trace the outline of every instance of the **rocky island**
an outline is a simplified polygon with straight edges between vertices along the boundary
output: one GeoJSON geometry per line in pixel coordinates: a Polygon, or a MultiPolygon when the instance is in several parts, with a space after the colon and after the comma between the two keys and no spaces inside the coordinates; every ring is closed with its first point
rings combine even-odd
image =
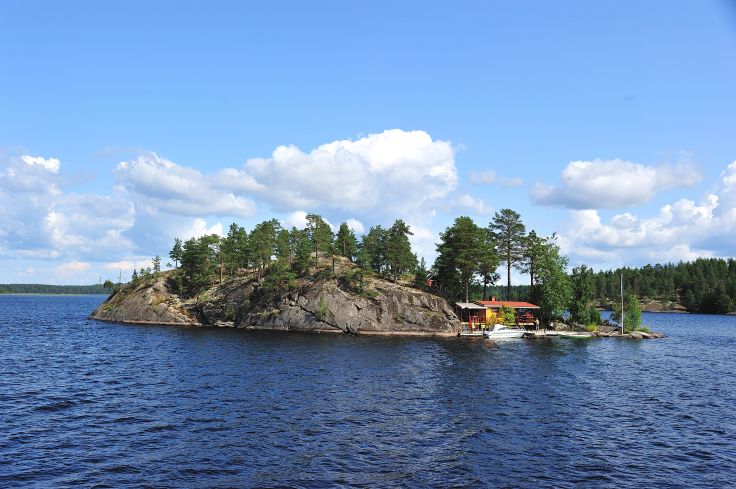
{"type": "Polygon", "coordinates": [[[414,288],[407,284],[362,275],[361,271],[347,260],[338,258],[334,272],[329,268],[313,270],[284,287],[273,288],[269,282],[269,273],[260,274],[255,271],[243,271],[216,284],[196,296],[185,298],[174,291],[173,272],[160,272],[148,280],[124,285],[115,292],[92,313],[91,318],[106,321],[147,324],[226,327],[260,330],[315,332],[341,332],[351,334],[388,334],[453,336],[459,331],[460,322],[444,298],[414,288]]]}

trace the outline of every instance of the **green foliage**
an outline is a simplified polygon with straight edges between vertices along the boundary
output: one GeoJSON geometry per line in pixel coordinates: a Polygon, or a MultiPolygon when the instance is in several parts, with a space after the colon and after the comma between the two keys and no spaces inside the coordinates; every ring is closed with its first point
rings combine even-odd
{"type": "Polygon", "coordinates": [[[383,274],[385,266],[385,258],[384,254],[385,248],[385,242],[387,238],[387,232],[379,225],[370,228],[369,232],[363,236],[358,251],[358,265],[365,270],[371,270],[379,274],[383,274]]]}
{"type": "Polygon", "coordinates": [[[537,275],[539,264],[543,258],[545,252],[546,242],[545,238],[538,236],[534,230],[531,230],[523,241],[523,254],[520,271],[529,275],[530,281],[529,301],[536,304],[539,300],[539,294],[535,287],[537,280],[537,275]]]}
{"type": "Polygon", "coordinates": [[[592,269],[582,265],[573,269],[570,279],[572,296],[569,308],[571,320],[579,324],[587,324],[591,317],[591,301],[593,297],[594,289],[594,277],[592,269]]]}
{"type": "Polygon", "coordinates": [[[678,302],[691,312],[721,314],[734,311],[736,300],[736,259],[702,258],[691,262],[685,262],[649,265],[639,268],[627,268],[598,272],[595,277],[595,299],[614,301],[619,295],[619,276],[623,273],[625,290],[634,294],[639,298],[678,302]]]}
{"type": "Polygon", "coordinates": [[[170,258],[174,261],[176,269],[178,268],[178,264],[181,262],[183,254],[183,249],[182,242],[179,238],[175,238],[174,244],[169,254],[170,258]]]}
{"type": "Polygon", "coordinates": [[[356,256],[358,247],[357,239],[353,231],[348,226],[344,221],[340,226],[336,238],[336,245],[337,253],[353,261],[356,256]]]}
{"type": "MultiPolygon", "coordinates": [[[[638,299],[634,294],[630,293],[624,296],[624,327],[625,331],[632,331],[637,329],[641,323],[641,311],[638,299]]],[[[615,303],[611,318],[620,324],[621,318],[621,306],[620,302],[615,303]]]]}
{"type": "Polygon", "coordinates": [[[469,290],[470,284],[476,274],[483,272],[489,273],[499,264],[485,230],[476,225],[470,217],[463,216],[456,219],[453,224],[440,234],[440,242],[437,246],[438,256],[434,265],[437,280],[441,283],[447,295],[452,299],[463,298],[467,301],[469,297],[469,290]]]}
{"type": "Polygon", "coordinates": [[[346,268],[338,278],[338,282],[343,288],[352,292],[360,293],[364,291],[364,270],[357,268],[346,268]]]}
{"type": "Polygon", "coordinates": [[[396,282],[399,276],[416,269],[416,257],[412,252],[408,236],[413,235],[409,227],[403,220],[399,219],[389,228],[386,234],[385,245],[386,246],[384,255],[385,261],[385,268],[389,276],[396,282]]]}
{"type": "Polygon", "coordinates": [[[161,271],[161,259],[159,255],[157,255],[153,258],[152,263],[152,270],[154,274],[156,273],[160,273],[161,271]]]}
{"type": "Polygon", "coordinates": [[[323,320],[322,321],[326,319],[329,312],[329,310],[323,296],[320,296],[318,303],[318,308],[316,314],[318,318],[318,319],[323,320]]]}
{"type": "Polygon", "coordinates": [[[515,325],[516,321],[515,313],[514,308],[506,306],[501,306],[498,313],[498,318],[501,323],[505,325],[515,325]]]}
{"type": "Polygon", "coordinates": [[[106,280],[104,285],[58,285],[36,284],[0,284],[0,294],[66,294],[70,295],[87,294],[107,294],[110,290],[114,290],[115,286],[111,281],[106,280]],[[107,287],[108,281],[111,286],[107,287]]]}
{"type": "Polygon", "coordinates": [[[251,255],[251,251],[248,244],[248,233],[244,228],[232,222],[229,228],[227,236],[223,240],[220,248],[222,255],[222,263],[225,270],[230,274],[241,268],[247,268],[250,264],[252,260],[251,255]]]}
{"type": "Polygon", "coordinates": [[[105,280],[104,285],[103,283],[103,288],[109,291],[111,291],[114,289],[115,285],[111,280],[105,280]]]}
{"type": "Polygon", "coordinates": [[[507,298],[510,297],[511,271],[512,267],[522,268],[521,262],[523,258],[524,254],[525,227],[521,219],[520,214],[507,208],[495,213],[493,219],[489,225],[489,229],[492,234],[499,252],[500,261],[506,264],[507,272],[507,298]]]}
{"type": "Polygon", "coordinates": [[[300,276],[308,272],[310,267],[311,259],[311,245],[306,232],[293,227],[289,235],[289,243],[293,253],[292,266],[293,270],[300,276]]]}
{"type": "Polygon", "coordinates": [[[269,268],[261,287],[262,293],[266,295],[271,300],[280,298],[286,293],[293,289],[296,285],[296,275],[287,261],[282,259],[277,259],[269,268]]]}
{"type": "Polygon", "coordinates": [[[281,229],[280,221],[272,219],[258,224],[254,228],[248,237],[249,243],[250,256],[254,266],[259,270],[259,274],[262,274],[271,261],[276,251],[276,243],[277,235],[281,229]]]}
{"type": "MultiPolygon", "coordinates": [[[[427,289],[427,282],[429,278],[429,274],[424,257],[422,257],[417,266],[415,270],[415,278],[414,287],[421,289],[427,289]]],[[[415,257],[416,260],[416,254],[415,257]]]]}
{"type": "Polygon", "coordinates": [[[569,278],[566,272],[567,257],[560,255],[554,235],[545,241],[544,250],[539,263],[538,270],[539,292],[540,320],[548,324],[552,321],[562,317],[569,304],[572,293],[569,278]]]}
{"type": "Polygon", "coordinates": [[[331,256],[334,254],[333,238],[333,234],[327,222],[320,216],[316,214],[309,214],[306,216],[307,224],[306,231],[314,252],[315,267],[319,267],[318,255],[322,252],[331,256]]]}

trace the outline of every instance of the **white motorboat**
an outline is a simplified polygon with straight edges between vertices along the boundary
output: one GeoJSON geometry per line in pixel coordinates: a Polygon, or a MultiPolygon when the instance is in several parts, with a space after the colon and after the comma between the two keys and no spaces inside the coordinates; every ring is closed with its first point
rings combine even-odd
{"type": "Polygon", "coordinates": [[[523,329],[519,328],[512,328],[508,326],[500,324],[495,324],[492,330],[487,330],[483,332],[484,338],[495,339],[518,338],[524,337],[522,336],[527,332],[523,329]]]}

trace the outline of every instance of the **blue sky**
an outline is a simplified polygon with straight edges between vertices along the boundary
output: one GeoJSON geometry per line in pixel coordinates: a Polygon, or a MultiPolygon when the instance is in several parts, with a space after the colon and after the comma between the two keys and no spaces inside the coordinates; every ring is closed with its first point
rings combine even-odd
{"type": "Polygon", "coordinates": [[[733,3],[712,1],[410,2],[125,2],[34,2],[5,0],[0,11],[0,282],[81,283],[124,274],[158,254],[165,256],[174,237],[224,229],[233,220],[247,226],[273,215],[295,225],[306,210],[320,212],[333,224],[349,219],[357,230],[403,218],[415,228],[414,248],[431,261],[437,236],[459,214],[486,225],[494,211],[508,206],[520,212],[527,226],[545,235],[556,231],[572,264],[585,263],[600,268],[709,256],[732,256],[736,243],[736,15],[733,3]]]}

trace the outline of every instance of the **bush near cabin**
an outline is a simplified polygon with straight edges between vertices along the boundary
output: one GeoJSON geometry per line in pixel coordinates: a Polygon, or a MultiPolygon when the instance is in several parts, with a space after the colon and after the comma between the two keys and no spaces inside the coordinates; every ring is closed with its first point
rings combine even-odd
{"type": "Polygon", "coordinates": [[[516,318],[514,308],[506,306],[501,306],[498,315],[498,319],[502,324],[510,326],[516,324],[516,318]]]}

